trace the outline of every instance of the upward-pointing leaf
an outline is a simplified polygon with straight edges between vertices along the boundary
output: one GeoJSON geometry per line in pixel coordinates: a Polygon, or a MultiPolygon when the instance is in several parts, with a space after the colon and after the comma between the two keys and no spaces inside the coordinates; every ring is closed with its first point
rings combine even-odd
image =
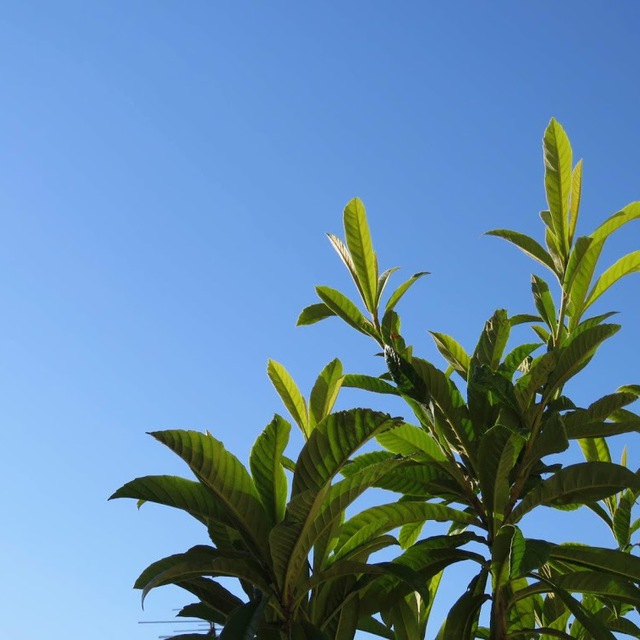
{"type": "Polygon", "coordinates": [[[433,338],[438,349],[443,356],[464,379],[467,380],[468,372],[470,361],[470,357],[465,350],[455,339],[448,335],[442,333],[429,331],[433,338]]]}
{"type": "Polygon", "coordinates": [[[346,242],[351,255],[358,280],[360,284],[365,305],[370,312],[374,314],[377,289],[378,277],[376,260],[364,206],[360,199],[354,198],[346,206],[344,212],[344,223],[346,242]]]}
{"type": "Polygon", "coordinates": [[[282,364],[270,359],[268,362],[267,372],[268,376],[287,409],[305,436],[309,437],[311,430],[309,423],[308,412],[305,400],[294,380],[282,364]]]}
{"type": "Polygon", "coordinates": [[[411,286],[419,279],[424,276],[429,274],[429,272],[418,272],[410,277],[410,278],[399,286],[390,297],[385,306],[385,314],[394,309],[397,304],[411,286]]]}
{"type": "Polygon", "coordinates": [[[640,271],[640,249],[621,258],[604,272],[597,280],[586,301],[584,308],[585,310],[599,298],[606,290],[623,277],[631,273],[640,271]]]}
{"type": "Polygon", "coordinates": [[[193,431],[169,430],[150,433],[154,438],[168,447],[184,460],[201,482],[207,486],[226,509],[230,518],[236,525],[243,538],[254,548],[262,552],[268,558],[268,548],[264,533],[268,528],[268,520],[252,479],[247,471],[237,458],[227,451],[222,443],[210,435],[193,431]]]}
{"type": "Polygon", "coordinates": [[[569,231],[568,227],[569,211],[572,177],[572,152],[569,140],[563,128],[553,117],[544,134],[543,143],[545,166],[545,186],[554,234],[558,239],[561,251],[564,256],[568,255],[569,245],[569,231]]]}
{"type": "Polygon", "coordinates": [[[618,212],[611,216],[590,235],[596,242],[604,241],[616,230],[628,222],[640,218],[640,201],[636,201],[631,203],[618,212]]]}
{"type": "Polygon", "coordinates": [[[334,313],[345,321],[349,325],[366,335],[375,335],[375,331],[371,322],[367,320],[355,304],[341,292],[326,286],[317,286],[316,291],[318,295],[327,307],[331,309],[334,313]]]}
{"type": "Polygon", "coordinates": [[[291,425],[280,416],[276,414],[271,422],[257,439],[250,454],[250,466],[256,488],[272,524],[280,522],[284,516],[287,497],[287,480],[282,463],[282,456],[288,442],[291,425]]]}
{"type": "Polygon", "coordinates": [[[312,428],[330,413],[337,398],[344,377],[342,371],[342,364],[339,359],[333,359],[321,372],[316,381],[310,394],[309,407],[309,415],[312,428]]]}
{"type": "Polygon", "coordinates": [[[581,197],[582,175],[583,160],[580,160],[573,169],[571,187],[570,211],[569,220],[569,244],[572,244],[575,233],[578,217],[581,197]]]}
{"type": "Polygon", "coordinates": [[[555,332],[557,324],[555,306],[547,283],[540,277],[532,275],[532,291],[536,308],[547,325],[551,330],[555,332]]]}

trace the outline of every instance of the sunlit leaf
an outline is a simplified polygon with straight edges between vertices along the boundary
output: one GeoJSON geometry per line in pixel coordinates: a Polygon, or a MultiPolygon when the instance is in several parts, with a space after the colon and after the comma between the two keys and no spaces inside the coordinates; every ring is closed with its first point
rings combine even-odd
{"type": "Polygon", "coordinates": [[[309,417],[312,428],[330,413],[336,401],[343,380],[342,363],[336,358],[329,363],[321,372],[314,385],[311,392],[309,402],[309,417]]]}
{"type": "Polygon", "coordinates": [[[283,365],[271,359],[268,362],[267,372],[268,376],[285,406],[307,439],[310,434],[311,430],[309,423],[308,412],[306,402],[294,380],[283,365]]]}
{"type": "Polygon", "coordinates": [[[297,321],[297,326],[310,325],[329,317],[336,316],[335,312],[333,311],[323,303],[317,303],[306,307],[300,314],[297,321]]]}

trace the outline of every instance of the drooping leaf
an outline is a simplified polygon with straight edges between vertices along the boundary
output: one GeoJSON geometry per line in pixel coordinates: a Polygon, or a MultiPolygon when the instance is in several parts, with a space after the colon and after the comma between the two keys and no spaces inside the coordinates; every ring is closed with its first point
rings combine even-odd
{"type": "Polygon", "coordinates": [[[342,386],[347,387],[360,389],[377,393],[392,395],[399,395],[398,390],[392,385],[380,378],[361,374],[346,374],[343,379],[342,386]]]}
{"type": "Polygon", "coordinates": [[[332,361],[322,370],[315,383],[310,394],[309,405],[309,417],[312,428],[330,413],[336,401],[343,380],[342,363],[337,358],[332,361]]]}
{"type": "Polygon", "coordinates": [[[640,559],[636,556],[616,550],[576,544],[563,544],[554,546],[549,557],[555,560],[571,564],[588,569],[599,570],[618,575],[636,582],[640,582],[640,559]]]}
{"type": "Polygon", "coordinates": [[[548,479],[543,481],[528,493],[511,514],[508,521],[515,523],[521,520],[522,516],[538,505],[545,505],[582,504],[599,500],[630,487],[640,489],[640,479],[633,473],[620,465],[604,462],[588,462],[571,465],[561,469],[548,479]]]}
{"type": "Polygon", "coordinates": [[[363,300],[368,310],[373,313],[375,309],[375,304],[378,278],[377,265],[364,205],[360,199],[354,198],[345,207],[343,217],[346,241],[362,292],[363,300]]]}
{"type": "Polygon", "coordinates": [[[282,463],[282,455],[288,443],[291,425],[280,416],[276,414],[271,422],[257,439],[250,454],[250,467],[255,485],[271,523],[275,524],[283,520],[287,499],[287,480],[282,463]]]}
{"type": "Polygon", "coordinates": [[[556,275],[556,268],[552,259],[548,252],[536,241],[532,238],[522,233],[504,229],[495,229],[484,234],[502,238],[510,242],[522,250],[526,254],[551,270],[556,275]]]}
{"type": "Polygon", "coordinates": [[[214,493],[217,499],[224,507],[245,540],[256,549],[261,551],[268,557],[268,548],[263,534],[268,528],[268,519],[252,479],[245,468],[236,457],[226,450],[223,444],[211,435],[193,431],[168,430],[149,433],[157,440],[168,447],[186,462],[199,480],[214,493]]]}
{"type": "Polygon", "coordinates": [[[306,402],[295,382],[284,366],[277,362],[270,359],[268,362],[267,373],[269,378],[288,411],[305,436],[309,437],[311,430],[309,423],[308,411],[306,402]]]}

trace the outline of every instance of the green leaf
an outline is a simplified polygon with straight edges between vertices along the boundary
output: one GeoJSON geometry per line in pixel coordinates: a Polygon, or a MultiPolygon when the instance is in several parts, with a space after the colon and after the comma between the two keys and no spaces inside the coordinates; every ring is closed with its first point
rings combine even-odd
{"type": "Polygon", "coordinates": [[[300,314],[297,320],[296,326],[310,325],[329,317],[337,315],[322,302],[307,306],[300,314]]]}
{"type": "Polygon", "coordinates": [[[407,291],[417,280],[426,275],[429,275],[429,272],[418,272],[412,276],[398,287],[390,297],[385,306],[385,314],[394,309],[397,304],[407,291]]]}
{"type": "Polygon", "coordinates": [[[186,462],[199,480],[214,493],[217,499],[224,507],[229,517],[237,526],[243,538],[252,546],[268,557],[268,547],[263,533],[268,529],[268,519],[252,479],[245,468],[236,457],[226,450],[223,444],[211,435],[193,431],[168,430],[150,433],[150,435],[173,451],[186,462]]]}
{"type": "Polygon", "coordinates": [[[350,252],[361,288],[365,305],[370,312],[374,314],[378,278],[377,265],[364,205],[360,199],[354,198],[347,205],[344,210],[344,225],[346,242],[350,252]]]}
{"type": "Polygon", "coordinates": [[[225,517],[224,510],[216,500],[213,494],[202,484],[176,476],[149,476],[138,478],[124,485],[108,499],[131,498],[144,502],[151,502],[177,508],[185,511],[194,517],[204,522],[208,519],[225,517]]]}
{"type": "Polygon", "coordinates": [[[374,336],[376,332],[371,322],[367,320],[354,303],[340,292],[329,287],[323,286],[317,286],[316,292],[321,299],[335,314],[341,318],[348,324],[365,335],[374,336]]]}
{"type": "Polygon", "coordinates": [[[611,457],[608,446],[604,438],[600,437],[593,438],[588,438],[580,439],[579,443],[587,462],[611,462],[611,457]]]}
{"type": "Polygon", "coordinates": [[[536,308],[547,325],[554,333],[556,331],[557,323],[555,306],[547,283],[540,277],[533,275],[531,277],[532,287],[532,291],[536,308]]]}
{"type": "Polygon", "coordinates": [[[481,462],[478,469],[478,478],[482,494],[482,500],[489,514],[495,512],[500,522],[509,498],[510,490],[509,476],[525,443],[524,437],[513,432],[503,425],[496,425],[483,434],[479,447],[478,457],[481,462]]]}
{"type": "Polygon", "coordinates": [[[268,361],[267,374],[283,403],[307,439],[311,433],[306,402],[294,380],[283,365],[271,359],[268,361]]]}
{"type": "Polygon", "coordinates": [[[484,234],[502,238],[510,242],[519,248],[530,257],[536,260],[544,266],[550,269],[552,273],[557,274],[555,265],[549,253],[536,241],[532,238],[522,233],[504,229],[495,229],[484,234]]]}
{"type": "Polygon", "coordinates": [[[393,267],[383,272],[378,279],[377,290],[376,295],[375,306],[376,310],[379,307],[380,301],[389,279],[392,274],[400,268],[398,267],[393,267]]]}
{"type": "Polygon", "coordinates": [[[519,369],[532,353],[543,344],[538,342],[536,343],[528,343],[517,346],[508,354],[498,368],[498,372],[509,380],[511,380],[516,371],[519,369]]]}
{"type": "Polygon", "coordinates": [[[316,381],[310,394],[309,407],[310,427],[314,427],[331,412],[337,398],[343,380],[342,363],[336,358],[327,365],[322,371],[316,381]]]}
{"type": "Polygon", "coordinates": [[[640,271],[640,249],[628,254],[617,261],[602,274],[595,283],[584,305],[585,310],[592,304],[610,287],[623,277],[631,273],[640,271]]]}
{"type": "Polygon", "coordinates": [[[613,335],[620,329],[620,325],[606,324],[588,328],[574,336],[567,346],[562,349],[555,369],[549,378],[547,389],[548,393],[562,385],[576,374],[586,365],[602,342],[613,335]]]}
{"type": "Polygon", "coordinates": [[[582,170],[583,162],[581,159],[574,167],[572,172],[570,205],[569,218],[569,244],[572,245],[579,215],[579,210],[581,197],[582,177],[582,170]]]}
{"type": "Polygon", "coordinates": [[[401,526],[398,536],[398,541],[402,549],[406,549],[413,545],[417,540],[424,526],[424,523],[411,523],[401,526]]]}
{"type": "Polygon", "coordinates": [[[272,524],[276,524],[283,519],[287,500],[287,480],[282,463],[282,455],[288,443],[291,425],[280,416],[276,414],[271,422],[257,439],[250,454],[250,467],[256,488],[272,524]]]}
{"type": "Polygon", "coordinates": [[[447,459],[441,448],[434,438],[423,429],[410,424],[402,424],[392,430],[385,432],[375,437],[379,444],[393,453],[408,456],[416,453],[420,453],[422,458],[431,461],[446,461],[447,459]]]}
{"type": "Polygon", "coordinates": [[[616,550],[576,544],[553,545],[550,555],[551,559],[592,570],[598,570],[623,577],[640,583],[640,558],[631,554],[616,550]]]}
{"type": "Polygon", "coordinates": [[[398,389],[381,378],[360,374],[345,374],[342,384],[343,387],[355,388],[382,394],[395,395],[399,395],[398,389]]]}
{"type": "Polygon", "coordinates": [[[169,584],[177,584],[190,578],[206,576],[226,576],[235,577],[249,582],[266,593],[269,589],[270,579],[264,572],[260,564],[247,554],[228,550],[220,550],[202,545],[198,545],[181,554],[176,554],[165,558],[152,564],[140,575],[133,588],[142,589],[142,602],[153,588],[169,584]]]}
{"type": "Polygon", "coordinates": [[[254,600],[237,608],[230,616],[220,635],[220,640],[254,640],[258,627],[263,616],[264,610],[267,604],[268,598],[263,597],[254,600]]]}
{"type": "Polygon", "coordinates": [[[494,313],[485,323],[481,336],[473,354],[473,358],[477,363],[486,365],[495,371],[498,367],[503,353],[509,338],[511,326],[506,310],[502,309],[498,309],[494,313]]]}
{"type": "Polygon", "coordinates": [[[612,526],[614,534],[619,546],[623,550],[627,548],[631,541],[631,511],[636,499],[636,493],[628,489],[623,492],[613,516],[613,521],[612,526]]]}
{"type": "Polygon", "coordinates": [[[569,466],[561,469],[548,479],[542,482],[529,492],[511,514],[508,520],[514,523],[519,521],[523,515],[539,505],[550,506],[568,504],[581,504],[600,500],[627,488],[640,489],[640,479],[633,473],[620,465],[603,462],[586,462],[569,466]]]}
{"type": "Polygon", "coordinates": [[[631,203],[618,212],[614,214],[598,227],[590,236],[597,242],[604,241],[615,231],[625,224],[633,220],[640,218],[640,202],[636,201],[631,203]]]}
{"type": "Polygon", "coordinates": [[[568,222],[570,214],[570,200],[572,177],[572,152],[569,140],[564,130],[556,120],[552,118],[544,134],[543,143],[545,167],[545,187],[552,223],[553,230],[560,243],[561,255],[568,256],[569,244],[569,233],[568,222]]]}
{"type": "Polygon", "coordinates": [[[433,338],[438,349],[443,356],[466,381],[470,362],[470,357],[459,343],[453,338],[445,334],[429,331],[433,338]]]}
{"type": "Polygon", "coordinates": [[[473,640],[480,610],[483,603],[490,597],[484,592],[487,576],[486,571],[482,571],[471,582],[465,592],[452,607],[435,640],[473,640]]]}
{"type": "Polygon", "coordinates": [[[588,290],[591,284],[595,269],[603,247],[603,242],[596,242],[590,237],[579,237],[571,252],[564,278],[563,289],[568,296],[571,319],[570,320],[570,330],[573,331],[577,325],[585,309],[584,305],[588,290]]]}

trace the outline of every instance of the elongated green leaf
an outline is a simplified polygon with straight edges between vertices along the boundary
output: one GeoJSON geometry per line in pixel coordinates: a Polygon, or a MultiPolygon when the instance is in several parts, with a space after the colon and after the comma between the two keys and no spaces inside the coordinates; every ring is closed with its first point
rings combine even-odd
{"type": "Polygon", "coordinates": [[[603,462],[587,462],[573,465],[563,468],[531,490],[514,510],[508,520],[514,523],[519,521],[522,516],[538,505],[582,504],[600,500],[627,488],[640,489],[640,479],[633,473],[620,465],[603,462]]]}
{"type": "Polygon", "coordinates": [[[590,236],[597,242],[604,241],[615,231],[625,224],[633,220],[640,218],[640,202],[636,201],[631,203],[618,212],[612,215],[593,232],[590,236]]]}
{"type": "Polygon", "coordinates": [[[532,285],[532,291],[536,308],[547,325],[551,330],[555,332],[557,323],[555,306],[547,283],[540,277],[532,275],[531,279],[532,285]]]}
{"type": "Polygon", "coordinates": [[[247,581],[267,593],[270,591],[269,578],[264,572],[260,564],[247,554],[226,550],[222,551],[203,545],[198,545],[181,554],[177,554],[165,558],[152,564],[140,575],[133,588],[142,589],[142,598],[143,602],[150,590],[157,587],[169,584],[176,584],[194,577],[211,576],[225,576],[236,577],[247,581]]]}
{"type": "Polygon", "coordinates": [[[136,479],[124,485],[113,494],[109,499],[124,498],[132,498],[144,502],[151,502],[181,509],[203,522],[210,518],[224,519],[225,515],[224,510],[211,492],[206,487],[199,483],[179,477],[163,475],[164,476],[148,476],[136,479]]]}
{"type": "Polygon", "coordinates": [[[327,236],[335,251],[336,251],[349,272],[363,301],[364,301],[364,293],[356,271],[352,256],[348,248],[341,239],[333,234],[327,234],[327,236]]]}
{"type": "Polygon", "coordinates": [[[349,249],[361,288],[365,305],[370,312],[374,313],[378,278],[377,265],[364,205],[360,199],[354,198],[347,205],[344,210],[344,225],[346,242],[349,249]]]}
{"type": "Polygon", "coordinates": [[[295,382],[284,366],[277,362],[270,359],[268,362],[267,373],[269,378],[288,411],[305,436],[309,437],[311,430],[309,423],[308,411],[306,402],[295,382]]]}
{"type": "Polygon", "coordinates": [[[239,607],[231,614],[220,635],[220,640],[254,640],[258,627],[263,616],[263,613],[269,598],[261,597],[239,607]]]}
{"type": "Polygon", "coordinates": [[[416,542],[420,535],[425,523],[421,523],[410,523],[402,526],[398,534],[398,542],[403,550],[408,548],[416,542]]]}
{"type": "Polygon", "coordinates": [[[522,250],[526,254],[537,261],[544,266],[548,268],[555,274],[557,273],[554,263],[551,257],[543,247],[536,241],[532,238],[522,233],[505,229],[495,229],[484,234],[502,238],[510,242],[522,250]]]}
{"type": "Polygon", "coordinates": [[[510,492],[509,475],[525,442],[524,437],[510,430],[502,425],[496,425],[488,430],[482,437],[479,447],[478,456],[481,463],[478,469],[478,477],[482,493],[482,501],[489,513],[495,512],[498,522],[501,522],[510,492]]]}
{"type": "Polygon", "coordinates": [[[282,463],[282,455],[288,443],[291,425],[280,416],[276,414],[271,422],[257,439],[250,454],[250,467],[255,485],[271,524],[275,524],[283,520],[287,499],[287,480],[282,463]]]}
{"type": "Polygon", "coordinates": [[[592,304],[610,287],[623,277],[629,274],[640,271],[640,249],[621,258],[617,261],[602,274],[595,283],[585,303],[584,308],[586,309],[592,304]]]}
{"type": "Polygon", "coordinates": [[[337,315],[328,306],[321,302],[321,303],[312,304],[303,309],[298,318],[296,325],[299,326],[310,325],[332,316],[337,315]]]}
{"type": "Polygon", "coordinates": [[[414,640],[421,636],[419,619],[409,605],[405,600],[400,600],[390,611],[388,615],[389,620],[393,623],[393,627],[395,634],[395,640],[414,640]]]}
{"type": "Polygon", "coordinates": [[[336,358],[327,365],[321,372],[314,385],[310,395],[309,406],[309,415],[312,428],[330,413],[336,401],[343,380],[342,363],[336,358]]]}
{"type": "Polygon", "coordinates": [[[341,557],[360,544],[366,539],[370,539],[407,524],[421,524],[431,520],[439,522],[455,522],[465,524],[478,524],[477,518],[473,515],[441,504],[413,501],[407,501],[377,506],[365,510],[349,520],[341,527],[336,552],[337,557],[341,557]]]}
{"type": "Polygon", "coordinates": [[[256,549],[264,553],[268,558],[268,547],[263,533],[268,529],[268,519],[252,479],[247,471],[237,458],[227,451],[222,443],[210,435],[193,431],[169,430],[149,433],[157,440],[172,450],[186,462],[199,480],[214,493],[217,499],[224,507],[245,540],[256,549]]]}
{"type": "Polygon", "coordinates": [[[385,625],[371,616],[363,616],[358,622],[358,629],[367,633],[388,639],[389,640],[395,640],[395,637],[392,631],[385,625]]]}
{"type": "Polygon", "coordinates": [[[473,354],[473,358],[479,364],[483,364],[488,366],[495,371],[498,367],[510,334],[511,324],[508,318],[507,311],[503,309],[498,309],[494,313],[486,322],[478,343],[473,354]]]}
{"type": "Polygon", "coordinates": [[[578,220],[581,196],[582,178],[582,171],[583,161],[580,159],[573,169],[572,173],[570,206],[569,217],[569,244],[572,245],[578,220]]]}
{"type": "Polygon", "coordinates": [[[548,381],[548,391],[558,388],[577,373],[586,365],[601,343],[613,335],[620,329],[620,325],[606,324],[588,328],[574,336],[570,343],[562,349],[556,366],[548,381]]]}
{"type": "Polygon", "coordinates": [[[516,371],[519,369],[531,354],[543,344],[538,342],[536,343],[528,343],[517,346],[508,354],[498,368],[498,372],[509,380],[511,380],[516,371]]]}
{"type": "Polygon", "coordinates": [[[443,462],[447,460],[446,456],[439,445],[432,436],[423,429],[409,424],[403,424],[390,431],[384,432],[376,437],[377,441],[386,449],[396,454],[407,456],[419,452],[423,457],[430,461],[439,461],[443,462]]]}
{"type": "Polygon", "coordinates": [[[388,269],[381,274],[378,280],[376,296],[375,305],[376,310],[379,306],[381,298],[386,287],[390,277],[393,273],[399,269],[399,267],[394,267],[389,269],[388,269]]]}
{"type": "MultiPolygon", "coordinates": [[[[193,594],[204,604],[211,610],[218,612],[223,622],[232,611],[242,604],[242,601],[235,595],[212,579],[197,576],[191,577],[186,580],[178,580],[174,582],[175,585],[193,594]]],[[[183,616],[182,611],[176,615],[183,616]]],[[[185,613],[187,617],[191,616],[185,613]]]]}
{"type": "Polygon", "coordinates": [[[399,286],[390,297],[385,306],[385,314],[394,309],[397,304],[407,291],[417,280],[426,275],[429,275],[429,272],[418,272],[410,277],[410,278],[399,286]]]}
{"type": "Polygon", "coordinates": [[[317,286],[315,290],[323,302],[338,316],[351,326],[366,335],[375,336],[375,331],[371,322],[367,320],[354,303],[340,292],[329,287],[323,286],[317,286]]]}
{"type": "Polygon", "coordinates": [[[569,233],[568,224],[570,213],[569,204],[570,200],[572,177],[572,152],[569,140],[561,125],[553,117],[544,134],[543,143],[545,166],[545,187],[554,233],[559,240],[561,252],[564,256],[568,255],[569,243],[569,233]]]}
{"type": "Polygon", "coordinates": [[[472,580],[465,592],[452,607],[440,631],[435,640],[473,640],[480,610],[483,603],[490,598],[484,592],[487,576],[486,570],[482,572],[472,580]]]}
{"type": "Polygon", "coordinates": [[[626,549],[630,543],[631,529],[631,511],[636,499],[636,493],[630,490],[625,490],[621,496],[613,516],[612,528],[617,542],[621,549],[626,549]]]}
{"type": "Polygon", "coordinates": [[[459,343],[453,338],[445,334],[429,331],[433,338],[438,349],[443,356],[465,380],[467,379],[470,361],[470,357],[459,343]]]}
{"type": "Polygon", "coordinates": [[[343,379],[342,386],[347,387],[360,389],[377,393],[392,395],[399,395],[398,390],[392,385],[380,378],[361,374],[346,374],[343,379]]]}
{"type": "Polygon", "coordinates": [[[600,437],[590,438],[580,439],[579,443],[585,457],[588,462],[611,462],[611,457],[608,446],[604,438],[600,437]]]}
{"type": "Polygon", "coordinates": [[[550,555],[551,559],[588,569],[599,570],[623,577],[640,583],[640,559],[636,556],[616,550],[576,544],[553,545],[550,555]]]}
{"type": "Polygon", "coordinates": [[[570,324],[570,332],[576,328],[585,309],[585,302],[588,290],[591,285],[596,266],[603,247],[603,242],[597,242],[589,237],[579,237],[571,253],[565,275],[563,289],[569,298],[570,324]]]}

